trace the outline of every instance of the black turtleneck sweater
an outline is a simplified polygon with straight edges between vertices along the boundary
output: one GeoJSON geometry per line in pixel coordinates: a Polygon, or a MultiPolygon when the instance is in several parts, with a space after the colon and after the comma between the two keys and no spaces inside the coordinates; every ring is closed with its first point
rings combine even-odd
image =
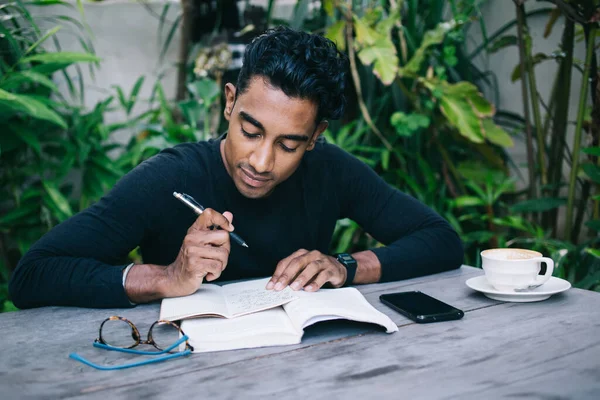
{"type": "Polygon", "coordinates": [[[270,196],[262,199],[247,199],[239,193],[225,168],[219,149],[220,139],[205,142],[182,144],[166,150],[142,163],[120,180],[110,192],[92,206],[55,227],[35,244],[21,260],[12,276],[9,287],[11,297],[16,307],[25,308],[50,305],[64,305],[90,307],[127,307],[131,305],[122,286],[122,273],[129,252],[139,246],[145,263],[167,265],[175,260],[187,230],[197,217],[192,211],[172,196],[174,191],[190,194],[207,208],[233,212],[236,231],[248,244],[250,248],[243,248],[232,242],[228,265],[218,280],[271,276],[278,261],[301,248],[327,253],[337,219],[353,219],[377,240],[387,246],[372,249],[382,264],[381,281],[392,281],[439,272],[459,267],[463,259],[463,249],[459,237],[447,222],[432,210],[415,199],[392,188],[362,162],[334,145],[318,142],[314,150],[306,153],[298,169],[289,179],[277,186],[270,196]]]}

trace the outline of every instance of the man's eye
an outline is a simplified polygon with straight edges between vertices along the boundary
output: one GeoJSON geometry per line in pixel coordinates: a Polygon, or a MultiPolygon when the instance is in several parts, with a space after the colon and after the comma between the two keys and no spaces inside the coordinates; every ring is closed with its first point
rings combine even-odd
{"type": "Polygon", "coordinates": [[[259,134],[252,134],[246,131],[242,128],[241,129],[241,130],[244,136],[248,137],[249,138],[255,138],[259,136],[259,134]]]}
{"type": "Polygon", "coordinates": [[[290,148],[286,146],[282,143],[280,143],[281,148],[286,152],[292,153],[296,151],[296,148],[290,148]]]}

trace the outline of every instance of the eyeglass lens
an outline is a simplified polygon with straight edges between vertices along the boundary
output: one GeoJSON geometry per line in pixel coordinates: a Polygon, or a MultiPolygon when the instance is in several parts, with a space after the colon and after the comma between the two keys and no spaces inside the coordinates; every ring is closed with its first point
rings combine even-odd
{"type": "MultiPolygon", "coordinates": [[[[175,326],[171,324],[165,323],[155,323],[151,328],[149,334],[150,338],[154,340],[155,347],[161,350],[165,349],[174,344],[180,337],[180,333],[179,329],[175,326]]],[[[178,349],[174,349],[173,351],[178,351],[178,349]]]]}
{"type": "Polygon", "coordinates": [[[102,338],[107,345],[123,348],[128,348],[137,344],[136,332],[128,322],[118,319],[110,319],[103,324],[100,333],[102,338]]]}

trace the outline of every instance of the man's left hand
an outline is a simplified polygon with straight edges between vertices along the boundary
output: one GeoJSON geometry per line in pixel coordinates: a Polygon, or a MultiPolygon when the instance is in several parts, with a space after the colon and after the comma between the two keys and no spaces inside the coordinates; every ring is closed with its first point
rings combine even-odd
{"type": "Polygon", "coordinates": [[[347,269],[333,257],[315,250],[311,251],[300,249],[279,262],[273,275],[265,288],[269,290],[274,289],[277,291],[284,289],[288,284],[294,290],[298,290],[304,288],[305,291],[315,291],[328,282],[334,287],[341,287],[345,282],[347,275],[347,269]]]}

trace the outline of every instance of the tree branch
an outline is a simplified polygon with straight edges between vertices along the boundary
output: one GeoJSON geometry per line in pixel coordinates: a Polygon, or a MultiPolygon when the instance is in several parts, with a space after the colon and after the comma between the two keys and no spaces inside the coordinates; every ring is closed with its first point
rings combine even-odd
{"type": "Polygon", "coordinates": [[[519,0],[514,0],[516,5],[517,21],[518,19],[517,30],[521,77],[521,85],[525,122],[527,155],[529,178],[529,191],[530,199],[534,199],[537,198],[536,182],[536,170],[535,161],[533,153],[533,144],[529,103],[529,99],[527,86],[527,75],[525,67],[526,61],[524,31],[524,12],[519,0]]]}
{"type": "Polygon", "coordinates": [[[375,133],[384,145],[390,152],[393,152],[393,147],[374,124],[371,118],[363,98],[360,79],[357,68],[355,57],[355,53],[353,45],[352,28],[353,30],[352,17],[347,15],[346,30],[346,35],[349,57],[351,73],[355,87],[360,110],[366,122],[374,133],[375,133]]]}
{"type": "Polygon", "coordinates": [[[589,23],[584,18],[577,13],[577,10],[570,5],[566,3],[562,0],[536,0],[539,1],[549,2],[556,5],[560,9],[563,14],[567,16],[574,21],[583,25],[589,23]]]}

